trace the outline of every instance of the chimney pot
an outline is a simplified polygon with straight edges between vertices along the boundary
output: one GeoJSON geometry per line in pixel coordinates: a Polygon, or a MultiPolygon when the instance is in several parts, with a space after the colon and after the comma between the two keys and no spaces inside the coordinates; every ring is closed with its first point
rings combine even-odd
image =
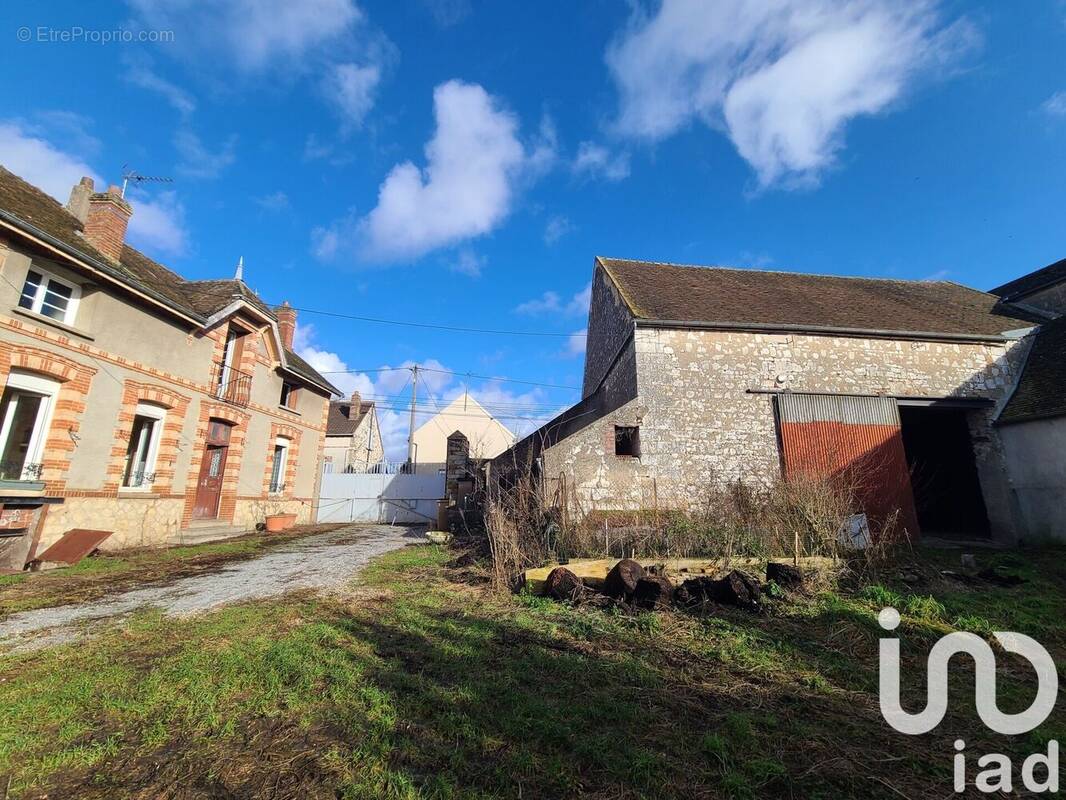
{"type": "Polygon", "coordinates": [[[84,237],[108,259],[117,262],[121,259],[125,236],[130,218],[133,212],[131,205],[121,196],[121,190],[116,186],[111,186],[106,193],[93,193],[89,195],[87,215],[84,225],[84,237]]]}
{"type": "Polygon", "coordinates": [[[89,212],[89,200],[94,191],[94,180],[90,177],[83,177],[77,185],[73,185],[67,205],[68,211],[73,215],[84,225],[87,220],[89,212]]]}
{"type": "Polygon", "coordinates": [[[283,344],[286,349],[292,349],[295,330],[297,313],[290,305],[288,301],[284,301],[281,305],[275,308],[279,333],[283,344]]]}

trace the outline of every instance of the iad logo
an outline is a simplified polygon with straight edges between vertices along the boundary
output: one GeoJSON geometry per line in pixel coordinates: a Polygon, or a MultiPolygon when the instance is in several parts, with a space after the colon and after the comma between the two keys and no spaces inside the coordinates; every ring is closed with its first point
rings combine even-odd
{"type": "MultiPolygon", "coordinates": [[[[879,652],[879,695],[881,712],[886,721],[900,733],[915,735],[929,732],[942,721],[947,711],[948,695],[948,667],[950,659],[958,653],[967,653],[975,663],[975,705],[982,722],[993,731],[1005,735],[1026,733],[1038,726],[1051,714],[1057,698],[1058,682],[1056,666],[1046,649],[1032,638],[1013,632],[994,632],[994,637],[1006,652],[1020,655],[1029,661],[1036,671],[1038,682],[1036,698],[1027,710],[1014,714],[1000,712],[996,700],[996,661],[994,652],[985,640],[971,633],[955,632],[940,638],[930,651],[927,664],[927,696],[925,709],[917,713],[908,713],[900,705],[900,644],[897,638],[881,638],[879,652]]],[[[1059,787],[1058,742],[1051,740],[1046,754],[1038,753],[1026,757],[1021,770],[1022,784],[1030,792],[1057,792],[1059,787]],[[1048,771],[1043,780],[1035,774],[1040,765],[1048,771]]],[[[1012,763],[1006,755],[993,753],[979,757],[977,764],[984,770],[977,774],[974,784],[981,792],[1013,791],[1012,763]]],[[[955,742],[954,787],[957,793],[966,789],[965,744],[961,739],[955,742]]],[[[897,609],[883,608],[878,617],[879,625],[887,631],[894,631],[901,622],[897,609]]]]}

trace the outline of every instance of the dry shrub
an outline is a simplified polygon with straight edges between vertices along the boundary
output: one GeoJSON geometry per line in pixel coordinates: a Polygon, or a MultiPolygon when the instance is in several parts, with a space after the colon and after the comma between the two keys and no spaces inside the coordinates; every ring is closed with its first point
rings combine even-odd
{"type": "Polygon", "coordinates": [[[530,469],[506,487],[497,486],[487,494],[486,527],[492,552],[495,584],[509,588],[523,570],[568,558],[691,558],[728,559],[746,557],[844,557],[860,570],[868,570],[889,559],[902,539],[895,519],[880,521],[867,550],[855,553],[840,538],[852,517],[861,512],[862,483],[854,479],[799,476],[762,486],[736,482],[707,490],[702,503],[685,509],[653,507],[621,511],[582,508],[562,478],[549,495],[530,469]]]}

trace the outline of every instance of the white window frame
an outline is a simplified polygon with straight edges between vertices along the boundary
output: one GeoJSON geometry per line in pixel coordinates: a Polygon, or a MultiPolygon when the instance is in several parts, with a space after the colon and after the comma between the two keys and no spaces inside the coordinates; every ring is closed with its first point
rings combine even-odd
{"type": "Polygon", "coordinates": [[[28,311],[50,320],[73,326],[76,318],[81,294],[81,287],[77,284],[56,275],[35,265],[31,265],[27,271],[19,297],[19,303],[25,290],[26,283],[29,279],[29,273],[34,272],[41,275],[42,279],[32,302],[31,307],[27,309],[20,306],[24,311],[28,311]],[[71,295],[63,318],[59,319],[43,314],[42,309],[48,286],[53,282],[71,290],[71,295]]]}
{"type": "MultiPolygon", "coordinates": [[[[60,389],[60,382],[24,372],[12,370],[4,387],[5,392],[8,388],[35,393],[43,396],[28,446],[26,460],[19,480],[36,480],[40,478],[29,469],[29,465],[40,463],[50,427],[56,399],[60,389]]],[[[12,422],[16,413],[17,403],[11,403],[8,408],[8,412],[0,422],[0,455],[6,450],[12,422]]]]}
{"type": "Polygon", "coordinates": [[[289,449],[291,445],[291,440],[285,437],[278,436],[275,441],[275,446],[272,451],[271,478],[271,485],[267,487],[270,494],[280,494],[284,492],[285,486],[285,477],[288,463],[289,449]],[[275,473],[274,452],[278,446],[282,448],[280,465],[277,469],[277,482],[275,483],[274,477],[275,473]]]}
{"type": "MultiPolygon", "coordinates": [[[[166,408],[148,403],[138,402],[135,411],[135,416],[149,417],[155,421],[152,429],[151,438],[147,444],[148,450],[145,465],[144,474],[150,474],[155,472],[162,432],[166,416],[166,408]]],[[[152,485],[143,481],[138,485],[127,485],[123,482],[122,491],[148,491],[152,485]]],[[[123,472],[129,474],[129,463],[123,472]]],[[[125,473],[122,479],[125,481],[125,473]]]]}

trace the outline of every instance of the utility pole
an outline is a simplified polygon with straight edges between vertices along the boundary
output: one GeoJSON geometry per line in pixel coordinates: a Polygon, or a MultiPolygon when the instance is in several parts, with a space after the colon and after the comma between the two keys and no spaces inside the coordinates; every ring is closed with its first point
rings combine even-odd
{"type": "Polygon", "coordinates": [[[408,444],[408,464],[413,471],[415,460],[415,445],[413,437],[415,426],[418,374],[419,368],[417,364],[411,366],[412,374],[412,388],[408,444]]]}

